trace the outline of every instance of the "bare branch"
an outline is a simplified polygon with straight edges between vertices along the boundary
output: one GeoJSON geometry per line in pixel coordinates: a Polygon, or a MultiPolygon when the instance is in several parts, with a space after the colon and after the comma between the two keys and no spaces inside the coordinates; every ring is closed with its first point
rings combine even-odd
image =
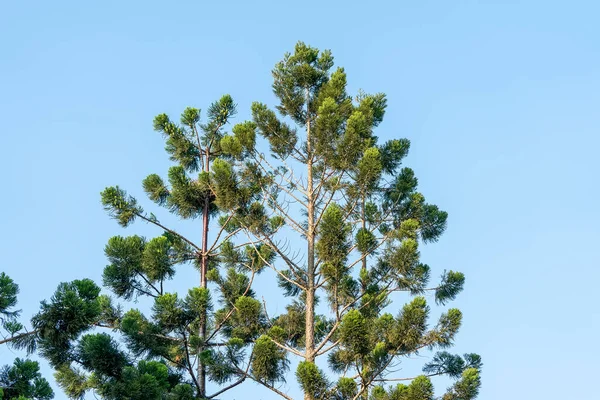
{"type": "Polygon", "coordinates": [[[202,251],[200,247],[199,247],[191,241],[182,235],[173,230],[168,228],[157,221],[147,217],[145,215],[138,213],[136,213],[137,216],[143,220],[149,223],[153,224],[174,235],[178,237],[200,252],[202,251]]]}
{"type": "MultiPolygon", "coordinates": [[[[268,266],[272,269],[280,276],[285,280],[301,289],[302,290],[306,290],[305,287],[298,282],[292,280],[280,271],[273,265],[261,255],[254,242],[251,242],[251,245],[254,249],[261,260],[268,266]]],[[[294,262],[287,257],[278,247],[274,245],[270,238],[265,237],[266,243],[283,258],[290,267],[293,266],[297,268],[294,262]]],[[[245,226],[244,226],[247,236],[250,236],[249,229],[245,226]]]]}
{"type": "Polygon", "coordinates": [[[237,386],[245,381],[246,377],[247,376],[244,376],[232,384],[229,385],[222,389],[211,395],[206,397],[207,399],[211,399],[237,386]]]}
{"type": "Polygon", "coordinates": [[[294,400],[293,398],[287,395],[273,386],[254,377],[249,373],[248,372],[243,370],[238,367],[237,369],[238,373],[239,373],[256,382],[262,385],[281,396],[286,399],[289,400],[294,400]]]}

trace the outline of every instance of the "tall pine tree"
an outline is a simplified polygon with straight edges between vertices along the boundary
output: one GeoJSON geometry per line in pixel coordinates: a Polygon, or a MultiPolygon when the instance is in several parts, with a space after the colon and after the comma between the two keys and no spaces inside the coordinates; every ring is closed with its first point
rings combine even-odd
{"type": "Polygon", "coordinates": [[[298,42],[293,54],[287,54],[273,69],[273,90],[279,102],[273,110],[263,103],[251,104],[252,120],[244,124],[267,141],[270,156],[259,151],[260,146],[248,147],[235,136],[225,136],[223,149],[231,156],[226,167],[238,173],[220,182],[210,182],[216,192],[233,199],[245,190],[244,182],[258,182],[261,192],[254,203],[242,208],[232,202],[230,210],[234,217],[222,222],[228,233],[242,231],[254,246],[265,246],[277,257],[261,260],[276,273],[282,293],[291,299],[285,313],[268,319],[267,328],[255,343],[248,373],[238,368],[238,372],[270,387],[284,398],[292,399],[273,385],[286,379],[285,366],[292,357],[300,359],[295,375],[305,399],[396,399],[427,400],[435,398],[430,376],[445,374],[459,381],[444,394],[444,399],[473,399],[478,391],[481,360],[475,353],[463,357],[442,351],[424,366],[424,374],[413,379],[398,377],[391,373],[392,366],[423,349],[444,349],[450,347],[461,324],[462,314],[458,309],[449,308],[432,327],[428,325],[430,309],[425,296],[430,292],[438,306],[455,299],[464,286],[464,274],[452,270],[443,272],[440,283],[429,287],[431,268],[420,261],[419,247],[424,243],[436,242],[446,227],[447,213],[428,203],[417,189],[417,178],[411,169],[401,164],[411,145],[405,138],[380,142],[373,132],[383,119],[387,104],[385,95],[360,93],[352,98],[346,91],[346,74],[343,68],[334,69],[333,55],[298,42]],[[412,299],[402,307],[398,307],[399,293],[404,293],[412,299]],[[409,385],[384,386],[398,380],[410,381],[409,385]]]}
{"type": "MultiPolygon", "coordinates": [[[[146,213],[136,200],[119,187],[108,187],[101,194],[101,200],[107,212],[125,228],[139,219],[155,227],[162,234],[150,239],[137,235],[111,237],[104,250],[109,263],[103,271],[103,284],[124,304],[116,304],[110,296],[100,294],[100,288],[89,279],[61,283],[50,300],[42,302],[40,311],[32,318],[32,331],[20,333],[22,326],[12,326],[11,343],[40,353],[56,371],[56,381],[70,398],[79,399],[92,391],[95,397],[111,400],[136,400],[159,399],[180,400],[222,398],[223,393],[245,381],[247,376],[237,370],[249,371],[247,350],[266,327],[266,322],[251,286],[255,277],[273,257],[267,246],[242,244],[234,245],[230,239],[240,230],[226,231],[222,226],[209,233],[210,220],[215,217],[227,222],[235,216],[227,210],[249,208],[260,192],[258,184],[250,182],[232,198],[222,183],[232,179],[234,172],[222,158],[232,158],[222,149],[228,146],[223,130],[235,112],[235,104],[230,96],[226,95],[208,108],[206,124],[200,122],[200,109],[185,108],[178,125],[162,113],[154,119],[154,127],[165,139],[167,152],[175,165],[169,169],[166,183],[158,174],[151,174],[141,183],[149,199],[181,219],[193,221],[200,219],[197,243],[164,224],[152,213],[146,213]],[[192,263],[199,270],[199,279],[183,297],[169,289],[179,266],[192,263]],[[124,305],[132,300],[150,305],[149,315],[136,308],[123,312],[124,305]],[[215,294],[211,295],[209,281],[215,294]]],[[[245,123],[232,127],[240,153],[253,146],[254,134],[245,123]]]]}
{"type": "MultiPolygon", "coordinates": [[[[255,299],[251,287],[254,277],[265,266],[261,257],[272,258],[265,246],[233,245],[230,240],[239,230],[228,232],[220,226],[211,234],[211,219],[218,217],[226,221],[233,217],[229,210],[246,208],[260,191],[257,185],[247,185],[232,198],[226,184],[234,178],[234,172],[224,160],[234,149],[225,137],[224,129],[236,112],[235,104],[228,94],[208,107],[206,123],[201,123],[200,109],[186,108],[177,124],[163,113],[154,119],[154,129],[162,134],[166,142],[166,150],[175,165],[169,169],[167,181],[154,173],[143,180],[143,187],[149,199],[184,220],[200,219],[198,244],[175,229],[162,224],[153,213],[146,213],[136,200],[117,186],[102,191],[102,202],[106,210],[125,228],[137,218],[157,227],[163,234],[150,240],[136,235],[127,237],[117,236],[110,239],[105,250],[110,263],[104,270],[104,285],[122,300],[130,300],[139,296],[151,298],[154,303],[150,317],[135,308],[120,316],[113,327],[122,334],[127,344],[128,354],[118,349],[115,343],[106,339],[118,359],[136,359],[149,358],[161,363],[168,372],[168,378],[178,382],[171,393],[172,398],[214,398],[247,379],[232,366],[244,364],[246,347],[254,341],[263,327],[260,302],[255,299]],[[175,276],[177,265],[192,262],[199,270],[199,285],[193,285],[183,299],[168,290],[168,281],[175,276]],[[215,310],[208,285],[209,281],[214,283],[221,307],[215,310]],[[217,385],[210,393],[207,380],[214,381],[217,385]]],[[[95,386],[96,391],[105,398],[124,398],[124,393],[110,394],[122,382],[124,371],[112,377],[90,364],[86,372],[107,376],[106,386],[95,386]]],[[[233,126],[236,151],[241,152],[254,145],[254,137],[246,124],[233,126]]],[[[148,394],[141,392],[140,398],[148,398],[148,394]]]]}
{"type": "MultiPolygon", "coordinates": [[[[418,193],[415,172],[401,164],[409,149],[409,140],[397,139],[380,142],[373,132],[385,117],[386,95],[359,93],[353,97],[346,92],[346,74],[342,68],[334,69],[332,54],[298,43],[293,54],[287,54],[273,69],[273,90],[279,102],[274,111],[262,103],[251,104],[251,120],[226,129],[237,108],[229,95],[210,105],[204,124],[197,109],[187,107],[177,124],[165,115],[156,116],[153,127],[165,137],[166,150],[175,165],[169,169],[166,180],[153,173],[142,182],[149,199],[197,228],[198,234],[188,238],[141,207],[139,201],[117,186],[104,189],[101,198],[106,211],[125,228],[138,219],[155,227],[159,236],[150,239],[137,235],[112,237],[104,249],[109,263],[103,274],[104,285],[126,305],[131,300],[148,299],[150,310],[131,309],[126,312],[89,279],[63,283],[32,319],[32,330],[13,342],[39,351],[57,371],[56,380],[71,398],[79,398],[91,390],[101,399],[199,399],[226,398],[226,391],[250,379],[286,399],[293,399],[281,385],[295,360],[295,378],[305,399],[429,400],[435,398],[431,376],[446,375],[457,380],[443,396],[444,400],[475,399],[479,388],[481,361],[477,354],[455,355],[447,352],[460,326],[463,314],[451,307],[430,327],[428,297],[443,306],[455,298],[463,288],[464,274],[452,270],[441,273],[441,281],[430,286],[430,267],[420,261],[420,245],[438,240],[446,226],[447,214],[418,193]],[[252,287],[256,273],[270,269],[288,303],[282,315],[268,315],[269,304],[258,301],[252,287]],[[423,367],[423,374],[415,377],[396,376],[394,366],[424,349],[439,349],[423,367]],[[188,262],[198,268],[199,278],[182,297],[171,288],[179,267],[188,262]],[[403,294],[410,302],[399,306],[403,294]],[[257,144],[256,135],[266,140],[257,144]]],[[[10,335],[18,338],[20,327],[10,335]]]]}

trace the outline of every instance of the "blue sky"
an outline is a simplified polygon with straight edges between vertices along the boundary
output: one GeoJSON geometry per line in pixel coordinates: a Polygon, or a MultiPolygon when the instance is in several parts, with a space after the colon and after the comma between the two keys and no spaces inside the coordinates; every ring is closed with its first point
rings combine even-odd
{"type": "MultiPolygon", "coordinates": [[[[337,64],[347,69],[350,91],[386,92],[389,100],[387,117],[377,132],[381,139],[408,137],[413,143],[406,164],[415,170],[425,197],[449,212],[449,228],[440,241],[423,249],[423,258],[435,272],[456,268],[467,275],[466,289],[454,304],[466,315],[454,351],[481,353],[485,364],[480,399],[531,398],[592,398],[600,353],[595,341],[600,325],[596,291],[599,274],[598,152],[600,119],[600,6],[594,1],[439,1],[435,2],[231,1],[225,4],[184,1],[168,3],[148,1],[60,2],[5,1],[0,4],[0,169],[3,181],[0,199],[0,268],[21,284],[21,306],[26,316],[36,311],[39,301],[50,296],[59,282],[86,277],[98,280],[106,262],[102,250],[109,237],[118,234],[158,234],[140,223],[125,232],[103,213],[98,192],[114,183],[141,195],[141,180],[151,172],[164,173],[169,166],[160,136],[152,131],[152,118],[163,111],[175,116],[188,105],[203,108],[227,92],[238,102],[240,121],[248,117],[249,103],[258,100],[273,104],[270,69],[299,39],[319,48],[332,48],[337,64]]],[[[270,393],[250,384],[224,398],[276,399],[270,393]]],[[[0,348],[0,365],[9,362],[15,355],[0,348]]],[[[196,279],[193,271],[181,271],[182,276],[196,279]]],[[[449,382],[438,380],[440,390],[449,382]]]]}

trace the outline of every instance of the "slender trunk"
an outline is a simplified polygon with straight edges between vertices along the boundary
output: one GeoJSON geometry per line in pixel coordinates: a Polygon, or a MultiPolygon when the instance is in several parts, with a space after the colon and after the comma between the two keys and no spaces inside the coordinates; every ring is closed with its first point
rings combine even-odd
{"type": "MultiPolygon", "coordinates": [[[[362,227],[364,231],[366,229],[365,206],[366,200],[365,202],[365,197],[363,194],[362,198],[361,209],[361,217],[362,227]]],[[[364,277],[366,273],[367,267],[367,260],[365,254],[363,254],[361,270],[361,277],[364,277]]],[[[361,279],[361,296],[365,293],[367,285],[367,281],[363,279],[361,279]]]]}
{"type": "MultiPolygon", "coordinates": [[[[313,159],[311,139],[311,128],[309,102],[309,94],[307,88],[306,98],[307,122],[306,120],[307,140],[307,207],[308,220],[307,239],[307,280],[306,303],[305,330],[305,360],[314,363],[315,359],[315,334],[314,330],[315,310],[315,232],[315,203],[313,183],[313,159]]],[[[305,393],[304,400],[313,400],[310,394],[305,393]]]]}
{"type": "MultiPolygon", "coordinates": [[[[207,288],[208,250],[209,215],[210,200],[207,197],[204,204],[203,213],[202,246],[201,263],[201,275],[200,284],[201,288],[207,288]]],[[[206,394],[206,369],[204,364],[200,360],[200,353],[203,349],[202,344],[198,349],[198,356],[197,376],[199,391],[199,398],[205,398],[206,394]]],[[[206,323],[207,317],[206,312],[200,316],[200,323],[199,336],[204,340],[206,337],[206,323]]],[[[205,148],[206,158],[204,166],[205,173],[210,171],[210,148],[205,148]]]]}
{"type": "Polygon", "coordinates": [[[307,240],[308,244],[307,255],[307,282],[306,305],[306,332],[305,330],[306,340],[305,357],[306,361],[314,362],[315,358],[314,353],[315,344],[314,341],[315,283],[315,248],[314,199],[312,199],[312,192],[313,188],[312,181],[312,162],[308,161],[308,190],[309,194],[308,205],[308,225],[307,240]]]}

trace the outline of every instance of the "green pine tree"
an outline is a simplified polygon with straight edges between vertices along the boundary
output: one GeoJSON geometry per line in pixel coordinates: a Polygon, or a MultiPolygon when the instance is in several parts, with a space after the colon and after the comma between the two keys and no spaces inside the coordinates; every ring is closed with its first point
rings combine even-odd
{"type": "MultiPolygon", "coordinates": [[[[41,376],[38,362],[16,358],[12,365],[0,366],[0,400],[16,399],[21,400],[48,400],[54,398],[54,394],[47,380],[41,376]]],[[[17,296],[19,292],[19,286],[9,277],[3,271],[0,275],[0,328],[4,330],[0,344],[12,345],[16,348],[25,347],[32,342],[31,338],[35,337],[35,332],[27,332],[22,324],[18,320],[20,311],[15,309],[17,302],[17,296]]]]}
{"type": "MultiPolygon", "coordinates": [[[[145,212],[135,199],[117,186],[106,188],[100,196],[106,211],[124,227],[141,220],[156,227],[160,235],[150,239],[138,235],[110,237],[105,249],[109,264],[104,270],[103,285],[123,301],[146,298],[153,303],[149,313],[135,308],[125,312],[104,300],[112,318],[94,325],[112,329],[119,334],[125,344],[124,350],[119,341],[106,333],[95,333],[73,338],[68,344],[71,357],[53,360],[59,383],[72,398],[78,398],[88,389],[105,399],[198,399],[213,398],[238,385],[247,378],[237,370],[248,370],[246,350],[264,329],[265,323],[260,304],[251,287],[254,276],[264,268],[263,258],[271,259],[268,248],[234,245],[231,240],[238,231],[226,232],[224,227],[211,230],[211,219],[218,218],[228,222],[234,215],[230,211],[245,207],[252,202],[260,191],[257,185],[248,185],[233,196],[227,185],[235,179],[234,172],[224,160],[236,156],[239,160],[254,143],[253,131],[247,124],[233,126],[234,142],[223,131],[236,112],[235,104],[227,94],[208,108],[206,122],[202,124],[199,109],[188,108],[181,114],[180,123],[174,123],[165,113],[154,118],[154,129],[162,134],[166,143],[166,151],[175,165],[169,169],[166,180],[155,174],[150,175],[141,183],[149,199],[181,219],[191,221],[200,219],[198,243],[160,222],[154,214],[145,212]],[[192,263],[199,271],[198,285],[192,284],[184,296],[169,291],[169,281],[175,278],[178,266],[192,263]]],[[[55,353],[52,349],[44,354],[52,359],[55,353]]]]}
{"type": "Polygon", "coordinates": [[[17,400],[48,400],[54,398],[54,394],[47,380],[41,376],[38,362],[16,358],[12,366],[5,366],[0,369],[0,399],[4,400],[8,400],[12,399],[17,400]]]}
{"type": "Polygon", "coordinates": [[[427,201],[417,189],[417,179],[411,169],[402,165],[410,144],[405,138],[380,142],[374,132],[383,119],[387,104],[386,95],[360,93],[352,98],[347,92],[346,74],[343,68],[334,69],[333,54],[298,43],[293,54],[287,54],[273,69],[273,90],[279,102],[273,110],[263,103],[252,103],[252,120],[243,125],[266,140],[270,155],[260,151],[260,145],[250,147],[237,135],[222,137],[223,148],[231,157],[220,162],[219,168],[236,171],[223,181],[211,182],[219,196],[235,199],[252,182],[259,184],[260,194],[248,207],[240,207],[233,201],[229,207],[234,217],[221,222],[227,231],[244,233],[259,255],[266,249],[271,257],[260,258],[275,273],[284,295],[291,299],[285,313],[271,318],[254,347],[249,371],[238,371],[287,398],[292,397],[275,388],[274,384],[285,380],[285,362],[293,357],[300,360],[295,375],[306,399],[434,399],[430,376],[445,374],[459,379],[443,398],[468,400],[477,396],[481,359],[473,353],[462,357],[444,352],[437,353],[424,368],[424,375],[414,378],[399,378],[389,372],[394,364],[424,349],[444,349],[451,346],[461,324],[462,314],[458,309],[448,309],[432,327],[427,324],[430,309],[425,297],[429,292],[440,306],[452,301],[463,288],[464,274],[452,270],[444,272],[438,284],[429,287],[430,267],[420,261],[419,247],[424,243],[436,242],[445,229],[448,214],[427,201]],[[404,293],[412,298],[405,306],[398,307],[398,293],[404,293]],[[411,381],[386,389],[384,385],[398,380],[411,381]]]}
{"type": "Polygon", "coordinates": [[[33,330],[21,333],[23,326],[15,326],[9,340],[12,345],[38,351],[56,371],[56,381],[70,398],[79,399],[92,390],[96,397],[112,400],[129,400],[163,399],[180,400],[214,398],[245,381],[247,376],[239,371],[249,371],[247,349],[266,327],[266,319],[251,287],[254,278],[273,257],[266,246],[231,243],[237,231],[227,232],[222,226],[209,233],[210,220],[217,217],[225,221],[233,219],[232,210],[249,206],[260,192],[257,182],[247,185],[232,198],[226,185],[235,175],[223,158],[231,158],[234,152],[239,160],[254,143],[253,130],[244,123],[231,128],[236,141],[230,143],[222,131],[236,111],[232,98],[226,95],[208,108],[206,124],[200,122],[200,109],[186,108],[178,125],[162,114],[154,119],[154,128],[164,136],[167,152],[175,165],[169,169],[167,183],[159,175],[151,174],[141,183],[150,200],[182,219],[192,221],[200,217],[198,244],[160,222],[153,213],[146,213],[134,198],[118,187],[107,187],[100,196],[105,209],[125,228],[137,219],[155,226],[161,235],[150,239],[138,235],[111,237],[104,250],[109,263],[103,274],[103,285],[124,302],[148,299],[153,304],[146,313],[136,308],[125,311],[108,296],[100,294],[100,288],[89,279],[61,283],[50,300],[42,302],[40,311],[31,319],[33,330]],[[200,274],[197,286],[191,283],[189,291],[182,296],[167,289],[179,266],[192,263],[200,274]],[[209,281],[215,293],[211,295],[209,281]]]}
{"type": "Polygon", "coordinates": [[[131,309],[125,312],[90,279],[63,283],[32,319],[32,331],[13,330],[10,343],[40,352],[56,370],[57,381],[70,398],[81,398],[88,390],[105,399],[195,399],[220,398],[229,389],[249,379],[290,400],[280,384],[286,380],[292,359],[299,362],[294,375],[306,399],[434,399],[431,376],[447,375],[457,380],[443,399],[475,399],[479,388],[481,361],[477,354],[455,355],[443,350],[451,346],[462,321],[461,311],[448,308],[433,326],[429,326],[428,293],[441,306],[454,299],[464,287],[464,274],[445,270],[439,283],[429,287],[430,267],[420,261],[419,246],[437,240],[446,228],[447,213],[424,200],[412,170],[401,164],[409,149],[409,140],[395,139],[380,143],[373,131],[383,120],[387,104],[385,95],[360,93],[352,98],[346,91],[346,73],[340,68],[334,70],[332,54],[298,43],[293,54],[288,54],[275,66],[273,90],[279,101],[275,112],[261,102],[251,105],[252,120],[225,129],[236,111],[232,98],[226,95],[209,107],[205,123],[200,122],[200,110],[188,107],[177,124],[165,115],[156,116],[153,127],[165,137],[167,151],[175,165],[169,169],[166,181],[154,173],[142,182],[149,199],[183,220],[198,220],[198,243],[143,209],[137,200],[115,185],[102,191],[102,204],[124,228],[139,219],[157,228],[158,237],[114,236],[104,248],[109,264],[103,272],[104,286],[123,302],[145,298],[152,302],[151,310],[131,309]],[[267,305],[257,300],[252,286],[255,275],[266,269],[272,270],[282,292],[290,300],[283,315],[267,315],[267,305]],[[440,349],[417,377],[399,377],[391,373],[394,365],[424,349],[440,349]],[[199,268],[199,280],[183,296],[168,290],[179,266],[188,262],[199,268]],[[255,135],[265,138],[270,154],[266,155],[255,135]],[[402,294],[410,297],[408,304],[397,306],[402,294]]]}

